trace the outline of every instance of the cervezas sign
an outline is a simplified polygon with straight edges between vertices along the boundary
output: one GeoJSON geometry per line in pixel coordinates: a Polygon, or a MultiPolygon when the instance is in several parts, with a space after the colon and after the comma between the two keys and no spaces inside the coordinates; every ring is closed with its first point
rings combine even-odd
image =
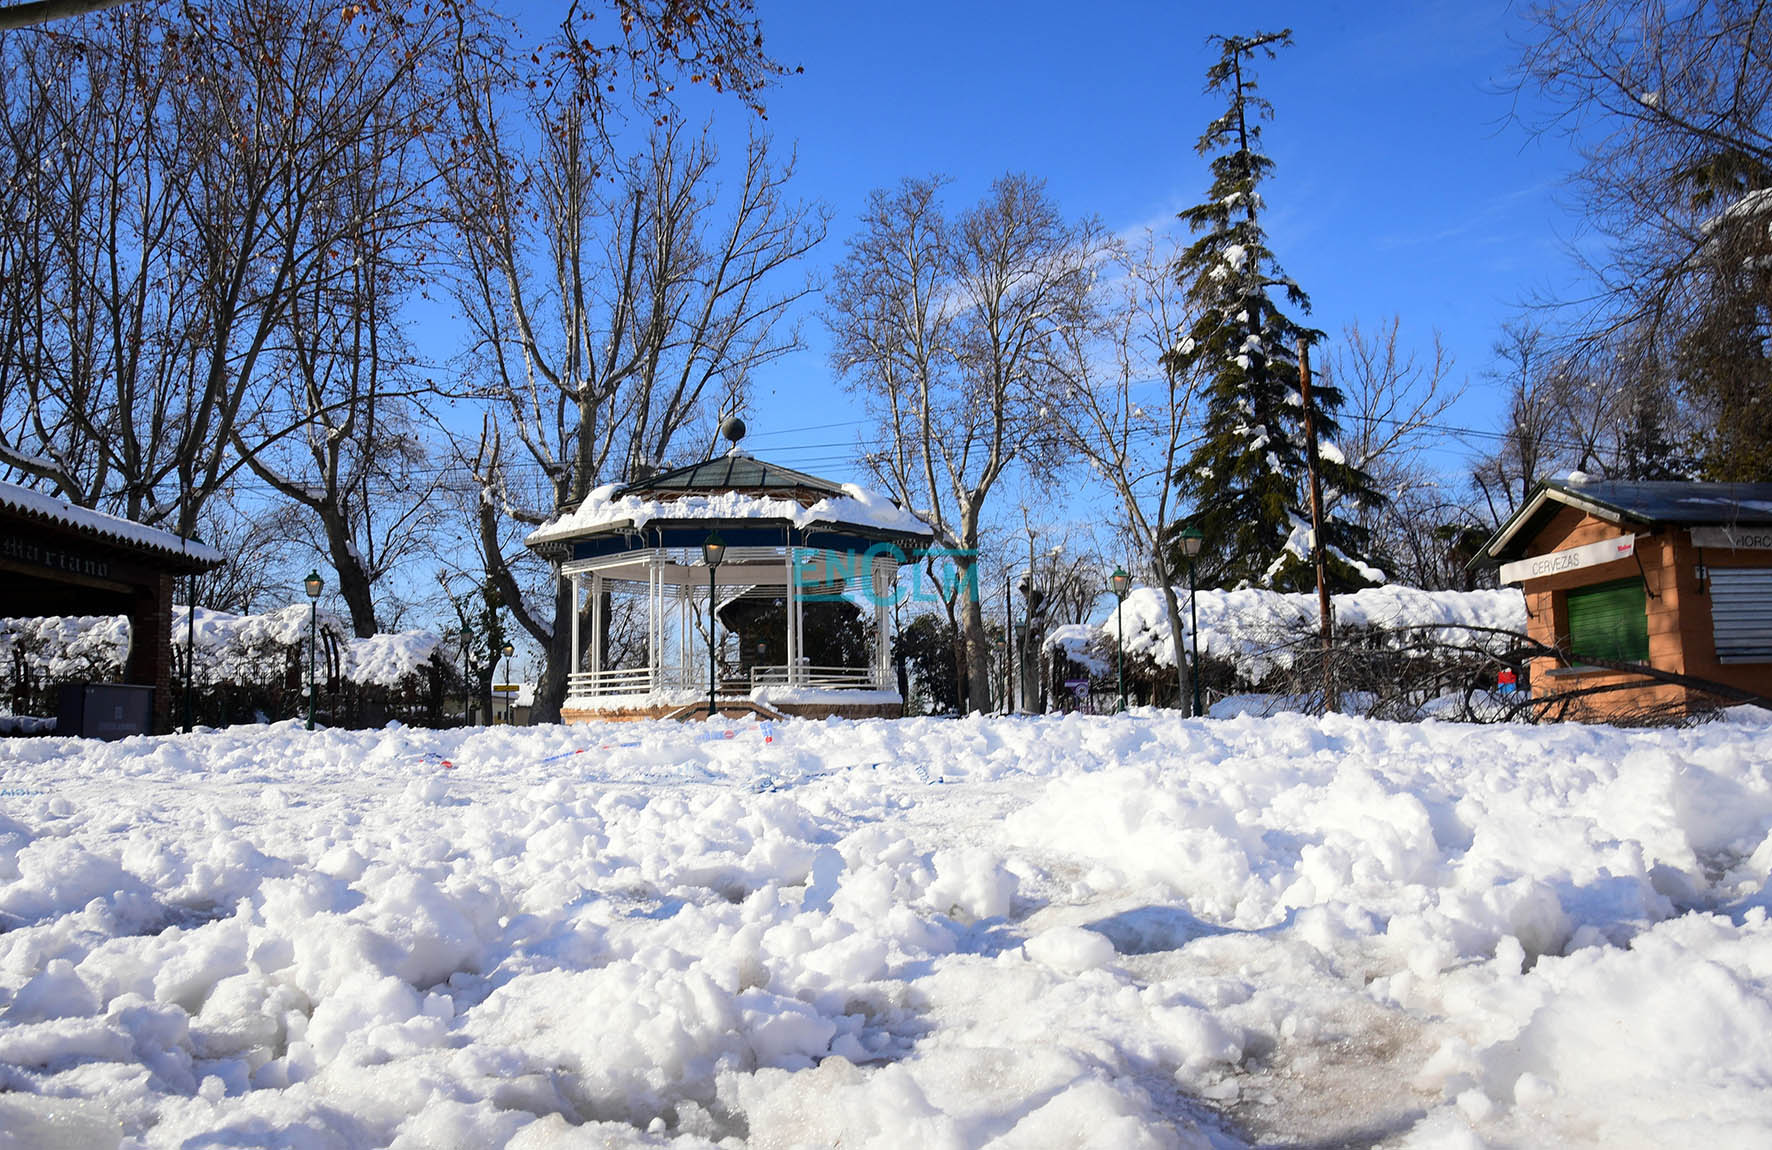
{"type": "Polygon", "coordinates": [[[1572,548],[1529,557],[1501,565],[1499,572],[1500,582],[1505,585],[1559,573],[1587,568],[1634,556],[1636,535],[1631,534],[1572,548]]]}

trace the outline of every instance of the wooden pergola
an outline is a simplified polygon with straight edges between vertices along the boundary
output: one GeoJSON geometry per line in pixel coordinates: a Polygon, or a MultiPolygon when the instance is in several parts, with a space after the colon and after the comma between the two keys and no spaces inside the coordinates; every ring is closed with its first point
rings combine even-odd
{"type": "Polygon", "coordinates": [[[198,542],[114,516],[69,504],[64,500],[12,484],[0,483],[0,570],[5,576],[6,597],[0,613],[16,617],[126,615],[131,625],[131,642],[123,682],[154,687],[155,731],[166,731],[172,726],[172,580],[212,569],[224,562],[222,555],[198,542]]]}

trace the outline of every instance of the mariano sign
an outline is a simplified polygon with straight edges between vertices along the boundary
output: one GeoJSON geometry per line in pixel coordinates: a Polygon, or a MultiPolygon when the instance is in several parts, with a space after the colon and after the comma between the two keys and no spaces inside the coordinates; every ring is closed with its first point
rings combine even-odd
{"type": "Polygon", "coordinates": [[[1719,526],[1693,527],[1690,532],[1693,544],[1700,547],[1742,550],[1772,550],[1772,528],[1763,527],[1719,526]]]}

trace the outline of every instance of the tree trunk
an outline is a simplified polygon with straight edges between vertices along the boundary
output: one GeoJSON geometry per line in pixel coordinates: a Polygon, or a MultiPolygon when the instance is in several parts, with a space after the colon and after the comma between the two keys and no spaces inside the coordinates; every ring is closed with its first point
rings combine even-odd
{"type": "Polygon", "coordinates": [[[531,713],[531,723],[556,723],[561,721],[561,708],[568,689],[568,675],[572,668],[571,635],[575,606],[571,579],[556,575],[554,627],[544,646],[544,668],[535,692],[531,713]]]}
{"type": "Polygon", "coordinates": [[[954,559],[960,576],[960,613],[961,631],[966,642],[967,694],[965,709],[968,713],[987,713],[991,708],[991,692],[989,650],[982,605],[977,586],[976,556],[968,556],[954,559]]]}
{"type": "Polygon", "coordinates": [[[1176,707],[1191,717],[1192,695],[1190,688],[1190,676],[1198,673],[1198,668],[1190,667],[1185,639],[1185,629],[1181,621],[1179,602],[1174,586],[1173,575],[1168,566],[1159,559],[1155,566],[1158,583],[1164,598],[1178,674],[1176,707]]]}
{"type": "Polygon", "coordinates": [[[343,517],[332,508],[322,507],[320,511],[327,538],[328,548],[338,580],[340,593],[350,614],[355,638],[369,638],[378,632],[371,582],[368,574],[354,550],[348,529],[343,517]]]}
{"type": "Polygon", "coordinates": [[[968,644],[957,614],[953,618],[952,645],[955,707],[957,713],[963,714],[968,712],[969,687],[968,672],[968,644]]]}

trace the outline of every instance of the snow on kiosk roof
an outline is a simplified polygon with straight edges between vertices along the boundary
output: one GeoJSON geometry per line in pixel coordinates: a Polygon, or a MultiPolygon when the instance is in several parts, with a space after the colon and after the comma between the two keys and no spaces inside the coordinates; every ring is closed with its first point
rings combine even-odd
{"type": "Polygon", "coordinates": [[[1772,483],[1714,483],[1679,481],[1636,481],[1588,480],[1573,472],[1568,479],[1543,479],[1524,503],[1501,525],[1470,563],[1476,567],[1519,558],[1539,531],[1566,505],[1605,521],[1653,526],[1772,526],[1772,483]]]}

